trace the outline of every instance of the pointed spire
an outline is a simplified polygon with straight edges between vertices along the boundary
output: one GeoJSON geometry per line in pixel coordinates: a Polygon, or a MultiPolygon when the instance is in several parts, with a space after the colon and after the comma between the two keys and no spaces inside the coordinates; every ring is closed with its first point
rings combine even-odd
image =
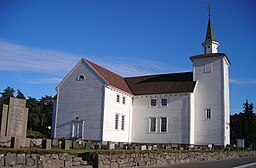
{"type": "Polygon", "coordinates": [[[212,24],[210,18],[210,13],[209,16],[208,23],[206,35],[205,42],[216,41],[216,40],[213,30],[212,24]]]}
{"type": "Polygon", "coordinates": [[[207,29],[205,40],[202,44],[202,45],[204,48],[204,52],[205,54],[212,53],[218,53],[218,49],[217,49],[220,44],[216,40],[213,30],[213,28],[210,17],[210,11],[211,9],[209,5],[208,7],[206,7],[208,11],[209,14],[207,15],[209,16],[207,29]]]}

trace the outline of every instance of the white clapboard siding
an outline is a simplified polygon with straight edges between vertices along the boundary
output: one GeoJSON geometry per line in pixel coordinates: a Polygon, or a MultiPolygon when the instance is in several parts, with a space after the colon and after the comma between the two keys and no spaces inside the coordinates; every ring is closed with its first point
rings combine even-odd
{"type": "Polygon", "coordinates": [[[135,96],[133,100],[133,104],[132,127],[132,142],[141,143],[170,143],[189,144],[189,130],[190,124],[189,117],[190,113],[189,98],[189,94],[182,94],[178,93],[180,94],[160,95],[135,96]],[[168,131],[165,133],[160,132],[160,117],[168,117],[168,131]],[[149,117],[157,117],[157,132],[149,132],[149,117]],[[151,107],[150,102],[151,98],[157,98],[157,107],[151,107]],[[168,98],[168,106],[161,106],[161,98],[168,98]]]}
{"type": "MultiPolygon", "coordinates": [[[[223,62],[225,57],[206,57],[202,58],[193,60],[193,66],[194,80],[198,81],[197,86],[195,92],[195,144],[200,145],[206,145],[210,143],[217,145],[225,145],[224,139],[225,139],[224,135],[225,129],[225,114],[224,110],[226,105],[226,111],[229,111],[229,105],[227,105],[227,102],[224,102],[224,93],[225,91],[227,95],[228,90],[224,91],[227,87],[228,86],[224,87],[223,74],[224,76],[223,67],[223,62]],[[206,119],[206,111],[207,107],[211,109],[211,119],[206,119]],[[211,72],[205,72],[205,65],[211,65],[211,72]]],[[[228,114],[229,114],[229,112],[225,112],[228,114]]]]}
{"type": "Polygon", "coordinates": [[[113,88],[107,87],[105,91],[105,103],[104,112],[103,133],[103,141],[125,142],[129,142],[130,132],[130,124],[131,106],[132,100],[131,96],[119,90],[117,90],[113,88]],[[116,113],[119,117],[118,129],[115,129],[115,117],[116,113]],[[125,130],[121,130],[121,116],[125,116],[124,129],[125,130]],[[116,102],[116,96],[119,95],[120,97],[120,102],[116,102]],[[123,97],[125,97],[125,104],[123,104],[123,97]]]}
{"type": "Polygon", "coordinates": [[[81,60],[78,64],[58,87],[57,113],[56,118],[57,123],[56,126],[56,137],[59,138],[63,137],[67,138],[71,138],[72,126],[72,122],[79,116],[78,120],[82,120],[86,122],[85,123],[83,130],[84,139],[91,140],[102,140],[102,129],[104,101],[104,97],[105,83],[102,79],[85,61],[81,60]],[[80,81],[76,80],[79,75],[84,75],[85,79],[80,81]]]}

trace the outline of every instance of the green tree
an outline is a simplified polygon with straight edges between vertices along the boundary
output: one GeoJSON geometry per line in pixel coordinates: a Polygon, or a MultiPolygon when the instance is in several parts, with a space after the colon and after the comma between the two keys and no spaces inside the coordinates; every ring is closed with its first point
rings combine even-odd
{"type": "Polygon", "coordinates": [[[26,99],[23,93],[18,89],[17,91],[17,95],[16,98],[26,99]]]}
{"type": "Polygon", "coordinates": [[[29,97],[28,98],[26,103],[26,107],[29,108],[28,119],[28,129],[33,130],[40,130],[40,119],[39,117],[41,109],[40,108],[39,103],[35,98],[29,97]]]}
{"type": "Polygon", "coordinates": [[[243,114],[241,113],[237,114],[235,114],[230,116],[230,138],[231,144],[236,144],[236,139],[240,139],[244,138],[242,136],[243,132],[242,127],[243,121],[242,117],[243,119],[243,114]]]}
{"type": "Polygon", "coordinates": [[[243,137],[247,140],[248,146],[252,149],[254,141],[256,128],[255,129],[256,125],[255,120],[255,115],[253,111],[253,103],[249,104],[247,99],[245,103],[244,102],[243,119],[243,126],[242,124],[243,132],[243,137]]]}
{"type": "Polygon", "coordinates": [[[254,108],[252,103],[249,104],[247,99],[246,101],[243,105],[243,112],[241,112],[238,114],[231,115],[230,121],[230,125],[231,131],[230,130],[231,136],[231,143],[235,144],[236,143],[236,139],[245,139],[246,141],[245,146],[251,148],[251,149],[256,147],[255,145],[256,143],[256,116],[253,109],[254,108]]]}
{"type": "Polygon", "coordinates": [[[2,93],[1,91],[0,104],[2,110],[3,103],[4,104],[8,104],[9,103],[9,99],[10,97],[14,97],[14,92],[16,91],[12,88],[8,86],[2,93]]]}
{"type": "Polygon", "coordinates": [[[50,96],[44,96],[46,97],[41,97],[40,101],[39,99],[40,110],[41,110],[40,114],[40,118],[41,122],[40,120],[41,129],[45,135],[46,134],[50,137],[51,130],[49,129],[49,126],[53,125],[52,124],[52,119],[53,103],[53,98],[50,96]]]}

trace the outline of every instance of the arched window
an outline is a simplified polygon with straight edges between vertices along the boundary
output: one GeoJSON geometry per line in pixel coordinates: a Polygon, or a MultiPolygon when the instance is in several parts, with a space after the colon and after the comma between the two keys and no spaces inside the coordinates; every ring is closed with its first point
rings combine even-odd
{"type": "Polygon", "coordinates": [[[85,76],[83,75],[79,75],[78,77],[77,75],[77,80],[80,81],[84,80],[85,78],[85,76]]]}

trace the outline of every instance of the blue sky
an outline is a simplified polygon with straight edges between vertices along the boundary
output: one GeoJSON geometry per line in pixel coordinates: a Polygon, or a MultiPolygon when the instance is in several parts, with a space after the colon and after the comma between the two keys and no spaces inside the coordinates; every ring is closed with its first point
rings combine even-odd
{"type": "Polygon", "coordinates": [[[205,8],[209,3],[212,8],[211,17],[216,38],[220,43],[219,52],[225,52],[231,61],[230,79],[231,114],[242,111],[242,105],[246,99],[256,104],[256,57],[255,53],[256,45],[256,0],[217,0],[213,1],[205,0],[110,0],[101,1],[77,0],[73,1],[61,0],[0,0],[0,93],[8,86],[21,90],[27,96],[38,98],[47,95],[54,95],[56,86],[60,81],[78,61],[81,57],[85,57],[102,66],[122,76],[130,76],[150,74],[192,71],[192,63],[188,57],[203,53],[202,43],[205,37],[208,15],[205,8]]]}

